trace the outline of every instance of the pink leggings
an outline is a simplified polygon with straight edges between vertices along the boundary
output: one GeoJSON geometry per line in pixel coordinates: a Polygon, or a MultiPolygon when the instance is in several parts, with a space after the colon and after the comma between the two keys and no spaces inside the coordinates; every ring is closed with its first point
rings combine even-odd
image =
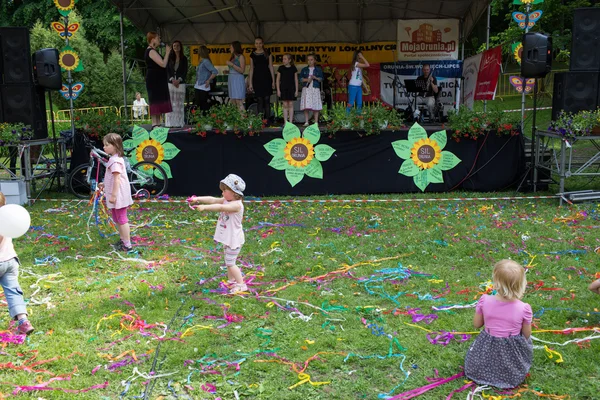
{"type": "Polygon", "coordinates": [[[119,225],[123,225],[128,223],[129,222],[127,216],[127,207],[123,208],[117,209],[111,209],[111,213],[113,221],[117,224],[119,225]]]}

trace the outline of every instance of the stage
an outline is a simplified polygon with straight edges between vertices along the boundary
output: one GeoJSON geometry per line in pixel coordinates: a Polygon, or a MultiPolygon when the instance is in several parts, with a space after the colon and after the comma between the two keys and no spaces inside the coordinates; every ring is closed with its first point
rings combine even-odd
{"type": "MultiPolygon", "coordinates": [[[[394,142],[408,139],[408,127],[397,131],[384,130],[380,134],[367,136],[359,131],[339,131],[331,138],[322,126],[320,137],[314,142],[315,155],[289,152],[304,149],[302,144],[289,144],[288,156],[295,161],[320,159],[316,168],[313,163],[307,166],[292,166],[285,160],[277,160],[273,144],[277,143],[282,156],[283,148],[290,140],[283,139],[282,128],[266,128],[258,135],[238,137],[233,132],[221,133],[207,132],[204,137],[191,132],[190,127],[176,129],[171,129],[162,143],[167,147],[175,146],[179,151],[174,157],[161,161],[167,164],[172,174],[167,191],[169,195],[185,196],[194,195],[219,195],[219,181],[230,173],[238,174],[245,180],[247,187],[245,194],[249,196],[296,196],[342,194],[371,194],[421,192],[413,175],[423,170],[409,164],[413,169],[407,173],[405,161],[392,146],[394,142]],[[320,145],[328,145],[332,150],[323,151],[320,145]],[[405,174],[398,173],[402,165],[405,174]],[[270,151],[264,146],[269,143],[270,151]]],[[[441,126],[424,126],[430,140],[437,136],[439,147],[434,153],[451,153],[458,158],[456,165],[446,165],[438,175],[433,174],[437,163],[432,159],[423,159],[426,163],[430,161],[429,179],[424,192],[444,192],[454,190],[463,190],[487,192],[506,189],[520,182],[524,169],[525,162],[523,136],[498,136],[494,131],[476,140],[464,139],[457,143],[450,134],[431,136],[434,132],[444,131],[441,126]]],[[[83,155],[76,145],[73,156],[74,160],[83,155]]],[[[435,145],[427,142],[423,149],[434,149],[435,145]]],[[[140,153],[156,154],[153,149],[146,153],[140,149],[140,153]]],[[[84,162],[88,155],[84,151],[83,156],[84,162]]]]}

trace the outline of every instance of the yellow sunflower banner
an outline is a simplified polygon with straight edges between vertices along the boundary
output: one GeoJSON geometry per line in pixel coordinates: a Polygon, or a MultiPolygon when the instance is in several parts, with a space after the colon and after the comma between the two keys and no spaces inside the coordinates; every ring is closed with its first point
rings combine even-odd
{"type": "MultiPolygon", "coordinates": [[[[142,127],[136,125],[133,129],[132,138],[123,142],[124,148],[136,148],[129,159],[132,165],[142,161],[152,162],[161,166],[169,179],[172,178],[171,168],[165,161],[171,160],[176,157],[180,151],[176,146],[171,143],[167,143],[169,128],[156,128],[149,132],[142,127]]],[[[154,173],[157,178],[162,177],[158,168],[154,173]]]]}
{"type": "Polygon", "coordinates": [[[68,16],[75,6],[76,0],[54,0],[54,3],[58,9],[59,13],[64,16],[68,16]]]}
{"type": "Polygon", "coordinates": [[[429,183],[444,183],[442,171],[453,169],[461,160],[452,153],[448,151],[442,151],[447,143],[447,136],[446,131],[439,131],[434,133],[428,138],[426,130],[415,122],[409,131],[407,140],[400,140],[392,142],[393,149],[400,158],[405,160],[402,164],[398,172],[408,177],[412,177],[416,186],[424,192],[429,183]]]}
{"type": "Polygon", "coordinates": [[[327,161],[335,151],[331,146],[324,144],[317,144],[321,136],[317,123],[307,127],[302,134],[298,127],[293,124],[286,122],[283,132],[283,138],[277,138],[272,140],[264,145],[265,149],[274,157],[268,165],[277,170],[285,170],[285,174],[288,181],[292,187],[299,183],[306,175],[313,178],[319,179],[323,179],[323,168],[321,162],[327,161]]]}
{"type": "Polygon", "coordinates": [[[513,55],[513,56],[519,65],[521,64],[522,53],[523,51],[523,47],[521,42],[520,42],[512,44],[511,50],[513,55]]]}

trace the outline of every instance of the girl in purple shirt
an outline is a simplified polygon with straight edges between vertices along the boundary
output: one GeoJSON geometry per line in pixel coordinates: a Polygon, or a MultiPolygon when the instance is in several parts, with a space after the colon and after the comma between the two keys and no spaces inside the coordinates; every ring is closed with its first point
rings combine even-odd
{"type": "Polygon", "coordinates": [[[521,301],[527,284],[524,268],[516,262],[509,260],[502,260],[494,265],[493,274],[493,284],[495,291],[495,295],[482,295],[477,304],[473,323],[476,329],[485,326],[466,354],[465,363],[465,375],[479,385],[488,385],[504,389],[513,388],[521,384],[524,380],[531,366],[533,357],[533,348],[530,336],[531,332],[532,312],[530,305],[521,301]]]}

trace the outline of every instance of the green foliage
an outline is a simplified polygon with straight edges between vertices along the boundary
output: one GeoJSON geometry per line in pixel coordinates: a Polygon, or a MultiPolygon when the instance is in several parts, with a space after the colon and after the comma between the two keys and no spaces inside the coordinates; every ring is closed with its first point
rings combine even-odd
{"type": "Polygon", "coordinates": [[[334,103],[331,110],[327,110],[327,129],[329,134],[333,135],[340,130],[345,129],[350,129],[363,132],[367,135],[379,134],[382,129],[395,129],[401,127],[403,123],[402,119],[398,113],[391,108],[384,105],[379,101],[364,106],[360,114],[354,109],[348,112],[344,103],[338,102],[334,103]]]}
{"type": "Polygon", "coordinates": [[[109,133],[117,133],[124,137],[131,129],[127,120],[119,115],[114,110],[108,109],[99,109],[97,110],[93,110],[76,112],[74,118],[76,127],[82,129],[90,138],[100,140],[109,133]]]}
{"type": "Polygon", "coordinates": [[[588,111],[586,110],[575,113],[573,113],[562,111],[561,112],[556,120],[551,122],[548,130],[559,134],[565,137],[565,138],[574,139],[578,136],[586,136],[590,135],[594,127],[600,127],[600,107],[594,111],[588,111]]]}
{"type": "Polygon", "coordinates": [[[496,132],[497,136],[506,135],[514,136],[520,134],[520,116],[516,113],[507,113],[502,110],[495,110],[484,112],[471,110],[465,106],[461,106],[458,112],[452,108],[448,112],[448,124],[452,131],[451,137],[457,142],[463,139],[470,139],[475,140],[485,135],[490,132],[496,132]]]}
{"type": "Polygon", "coordinates": [[[266,121],[259,115],[246,111],[242,112],[236,105],[230,103],[225,105],[214,105],[206,112],[195,111],[192,120],[193,132],[200,136],[206,137],[206,131],[213,131],[217,133],[225,134],[229,131],[233,131],[235,135],[247,135],[252,136],[260,132],[264,128],[266,121]]]}
{"type": "Polygon", "coordinates": [[[30,139],[33,135],[33,133],[30,126],[22,123],[0,123],[0,146],[7,145],[13,145],[24,139],[30,139]]]}

